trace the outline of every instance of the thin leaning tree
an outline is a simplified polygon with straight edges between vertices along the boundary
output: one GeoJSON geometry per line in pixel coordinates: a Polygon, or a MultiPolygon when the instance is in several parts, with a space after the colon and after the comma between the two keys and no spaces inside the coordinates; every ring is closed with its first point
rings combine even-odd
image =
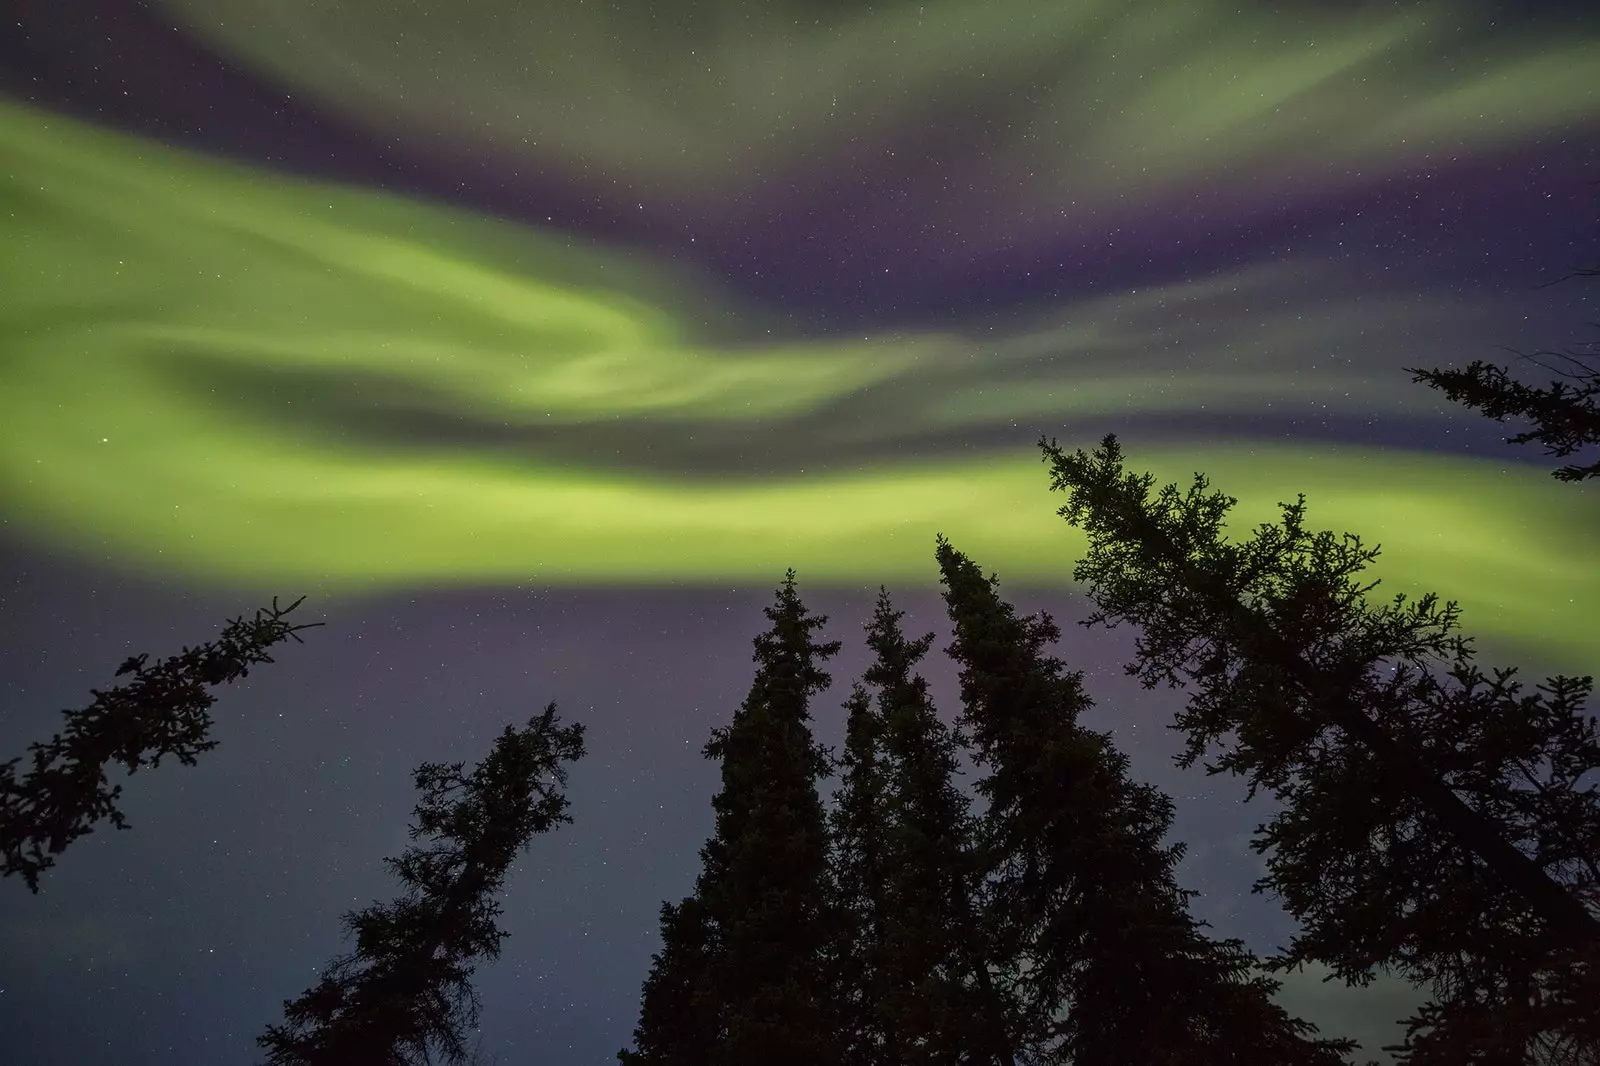
{"type": "Polygon", "coordinates": [[[1600,732],[1582,712],[1593,678],[1559,676],[1525,694],[1510,668],[1483,674],[1458,629],[1459,608],[1432,595],[1373,603],[1359,575],[1379,554],[1354,535],[1308,529],[1303,495],[1243,542],[1224,538],[1226,514],[1237,503],[1198,474],[1186,493],[1169,484],[1152,496],[1153,477],[1126,472],[1117,438],[1108,435],[1092,455],[1039,441],[1056,489],[1070,494],[1060,516],[1086,531],[1089,549],[1073,571],[1098,608],[1084,625],[1138,625],[1137,657],[1126,669],[1146,686],[1188,687],[1192,695],[1173,727],[1188,734],[1183,767],[1220,748],[1207,772],[1239,774],[1283,804],[1253,841],[1269,869],[1255,890],[1275,893],[1303,928],[1272,968],[1289,969],[1317,960],[1348,983],[1365,985],[1386,968],[1432,990],[1432,1001],[1408,1022],[1403,1060],[1412,1063],[1593,1063],[1600,1055],[1600,993],[1595,974],[1600,952],[1600,794],[1583,779],[1600,764],[1600,732]]]}
{"type": "Polygon", "coordinates": [[[274,661],[268,649],[322,623],[292,623],[286,619],[303,601],[303,597],[282,608],[274,598],[271,608],[259,608],[252,619],[232,618],[217,639],[151,665],[147,654],[129,657],[114,676],[132,675],[131,681],[106,690],[90,690],[94,701],[84,709],[64,712],[66,727],[47,742],[30,745],[27,771],[18,775],[19,757],[0,764],[0,876],[20,875],[35,894],[42,874],[76,840],[92,832],[97,823],[108,820],[119,830],[129,826],[117,802],[124,786],[110,784],[107,770],[116,763],[130,776],[143,767],[155,768],[164,757],[173,756],[183,765],[195,765],[198,755],[217,746],[209,737],[216,695],[209,690],[246,677],[252,667],[274,661]]]}
{"type": "Polygon", "coordinates": [[[478,959],[497,959],[505,934],[497,925],[500,892],[512,861],[539,835],[571,821],[564,789],[567,765],[584,755],[582,724],[560,725],[553,703],[519,730],[507,726],[485,759],[468,773],[463,764],[425,763],[414,772],[420,794],[409,836],[425,843],[407,848],[399,859],[384,859],[407,889],[399,899],[346,915],[343,922],[356,939],[355,950],[334,960],[317,984],[284,1006],[284,1023],[270,1026],[257,1040],[274,1066],[410,1066],[438,1061],[457,1064],[469,1061],[468,1033],[477,1023],[479,1005],[471,980],[478,959]]]}

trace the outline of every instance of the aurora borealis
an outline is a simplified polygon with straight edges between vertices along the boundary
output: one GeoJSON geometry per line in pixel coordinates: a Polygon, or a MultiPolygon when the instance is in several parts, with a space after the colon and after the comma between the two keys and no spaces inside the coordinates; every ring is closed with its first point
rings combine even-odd
{"type": "Polygon", "coordinates": [[[968,187],[926,201],[926,215],[969,228],[988,247],[1007,247],[1046,217],[1074,223],[1119,201],[1148,204],[1209,180],[1326,181],[1341,168],[1394,171],[1444,151],[1493,147],[1594,117],[1592,72],[1600,62],[1600,44],[1591,38],[1504,30],[1463,4],[1358,5],[1360,17],[1316,3],[1246,11],[1216,1],[997,0],[980,8],[965,0],[853,4],[700,2],[669,6],[554,0],[529,17],[514,3],[484,2],[457,8],[362,1],[333,5],[307,0],[164,0],[176,21],[247,65],[403,140],[435,138],[465,150],[596,177],[684,201],[707,215],[722,214],[750,186],[792,175],[808,157],[861,158],[949,124],[951,109],[990,112],[980,155],[961,145],[968,187]]]}
{"type": "MultiPolygon", "coordinates": [[[[1184,484],[1197,469],[1239,500],[1240,534],[1304,491],[1312,524],[1382,543],[1383,593],[1436,591],[1463,604],[1465,628],[1497,654],[1584,674],[1600,657],[1596,490],[1553,482],[1538,451],[1499,444],[1510,433],[1410,382],[1402,367],[1452,365],[1570,343],[1593,315],[1593,283],[1533,287],[1594,260],[1600,240],[1600,27],[1575,4],[1300,2],[1255,10],[1192,2],[583,3],[164,0],[155,4],[32,5],[0,38],[0,516],[17,572],[65,574],[64,583],[136,581],[237,611],[239,597],[302,591],[351,619],[389,599],[535,587],[601,605],[636,591],[670,615],[673,597],[766,590],[791,565],[806,588],[846,597],[883,582],[919,597],[935,586],[935,531],[1018,587],[1065,597],[1080,538],[1059,520],[1034,443],[1041,433],[1078,446],[1118,432],[1133,466],[1184,484]]],[[[642,968],[607,985],[608,1048],[624,1039],[642,968]]],[[[37,682],[0,730],[7,752],[42,729],[37,682]]],[[[676,881],[641,878],[641,931],[676,881]]],[[[746,655],[733,645],[718,676],[736,691],[746,655]]],[[[64,700],[102,677],[50,674],[64,700]]],[[[109,640],[153,641],[126,617],[109,640]]]]}
{"type": "MultiPolygon", "coordinates": [[[[739,318],[706,290],[671,284],[661,266],[530,230],[386,195],[257,175],[9,106],[4,112],[18,255],[11,262],[5,468],[16,519],[107,544],[130,561],[261,587],[307,578],[329,586],[530,578],[585,583],[755,581],[787,560],[824,580],[915,580],[927,570],[916,530],[944,528],[1020,579],[1050,582],[1072,541],[1039,500],[1039,475],[1026,448],[930,449],[926,437],[1023,422],[1052,427],[1087,419],[1255,410],[1397,415],[1425,400],[1345,368],[1313,375],[1265,343],[1284,318],[1252,330],[1234,297],[1241,289],[1271,292],[1273,276],[1247,270],[1067,309],[995,338],[932,331],[832,339],[741,339],[739,318]],[[1225,324],[1258,349],[1246,355],[1198,343],[1178,365],[1146,366],[1124,329],[1153,305],[1225,324]]],[[[1307,490],[1322,522],[1383,539],[1391,580],[1408,589],[1439,587],[1469,559],[1489,634],[1571,632],[1600,580],[1578,548],[1596,517],[1594,500],[1485,462],[1407,450],[1257,443],[1247,450],[1214,440],[1141,450],[1140,461],[1170,480],[1200,468],[1246,502],[1240,518],[1268,520],[1273,502],[1307,490]],[[1531,520],[1541,550],[1511,557],[1483,548],[1526,536],[1506,524],[1531,520]]]]}

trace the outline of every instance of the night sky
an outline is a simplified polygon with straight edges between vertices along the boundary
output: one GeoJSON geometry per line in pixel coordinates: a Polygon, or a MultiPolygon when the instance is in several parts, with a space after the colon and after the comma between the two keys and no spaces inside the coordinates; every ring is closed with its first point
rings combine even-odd
{"type": "MultiPolygon", "coordinates": [[[[1382,543],[1382,593],[1433,591],[1460,600],[1484,664],[1521,664],[1528,675],[1595,673],[1600,654],[1597,490],[1549,479],[1553,461],[1403,373],[1593,340],[1600,285],[1581,279],[1539,288],[1600,255],[1600,20],[1576,4],[1027,0],[855,2],[388,0],[21,0],[0,23],[0,758],[48,737],[130,653],[173,654],[278,594],[326,625],[220,696],[213,752],[128,782],[129,832],[100,831],[71,847],[32,897],[17,877],[0,884],[0,1064],[239,1064],[257,1061],[253,1039],[342,947],[339,914],[395,892],[380,860],[403,849],[417,762],[480,758],[501,728],[554,702],[587,727],[589,755],[572,769],[573,824],[537,841],[509,879],[504,957],[480,972],[483,1050],[498,1063],[600,1064],[628,1042],[663,900],[690,890],[718,777],[699,749],[746,694],[751,641],[786,567],[845,648],[815,709],[819,740],[836,746],[877,585],[947,643],[932,547],[942,531],[1025,610],[1050,609],[1097,705],[1086,724],[1115,731],[1137,774],[1173,794],[1197,913],[1263,953],[1287,942],[1290,920],[1248,888],[1263,867],[1246,842],[1271,809],[1230,780],[1173,767],[1180,692],[1145,692],[1122,674],[1132,634],[1086,630],[1069,575],[1083,542],[1061,519],[1034,442],[1042,433],[1080,447],[1116,431],[1134,469],[1185,482],[1198,469],[1239,500],[1238,528],[1304,490],[1312,523],[1382,543]]],[[[1307,972],[1285,985],[1284,1005],[1376,1052],[1418,997],[1389,979],[1351,992],[1307,972]]],[[[957,710],[954,670],[937,654],[925,666],[948,719],[957,710]]]]}

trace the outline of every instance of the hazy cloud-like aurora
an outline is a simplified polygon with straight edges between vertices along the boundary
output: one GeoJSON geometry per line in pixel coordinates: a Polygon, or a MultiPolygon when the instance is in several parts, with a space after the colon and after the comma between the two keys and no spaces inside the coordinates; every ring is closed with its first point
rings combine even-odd
{"type": "Polygon", "coordinates": [[[617,195],[640,194],[722,222],[763,207],[746,195],[822,166],[848,171],[893,168],[896,152],[915,161],[896,178],[915,185],[918,212],[940,231],[960,233],[960,246],[1002,248],[1106,214],[1193,209],[1196,187],[1307,192],[1466,153],[1514,144],[1600,115],[1600,42],[1552,23],[1537,29],[1500,24],[1473,3],[1231,5],[1215,0],[891,0],[874,3],[593,3],[559,0],[540,5],[538,18],[508,0],[395,4],[380,0],[163,0],[180,25],[269,78],[403,142],[564,172],[617,195]]]}

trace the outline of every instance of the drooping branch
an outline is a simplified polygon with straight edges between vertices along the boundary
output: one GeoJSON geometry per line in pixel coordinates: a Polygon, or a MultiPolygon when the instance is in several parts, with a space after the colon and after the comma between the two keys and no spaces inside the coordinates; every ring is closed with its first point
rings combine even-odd
{"type": "Polygon", "coordinates": [[[274,661],[268,649],[322,623],[291,624],[286,617],[304,601],[303,597],[282,608],[275,597],[270,608],[259,608],[252,619],[232,618],[217,639],[149,666],[146,653],[125,659],[114,676],[134,675],[130,682],[105,691],[91,690],[94,700],[86,709],[64,712],[66,727],[47,742],[30,745],[27,772],[19,777],[15,769],[21,758],[0,765],[0,877],[19,873],[36,893],[40,876],[74,840],[91,833],[96,823],[107,819],[118,829],[128,828],[117,802],[123,786],[108,783],[107,768],[116,762],[130,775],[146,765],[153,768],[167,755],[193,766],[199,753],[217,746],[208,737],[215,694],[208,690],[246,677],[253,666],[274,661]]]}

